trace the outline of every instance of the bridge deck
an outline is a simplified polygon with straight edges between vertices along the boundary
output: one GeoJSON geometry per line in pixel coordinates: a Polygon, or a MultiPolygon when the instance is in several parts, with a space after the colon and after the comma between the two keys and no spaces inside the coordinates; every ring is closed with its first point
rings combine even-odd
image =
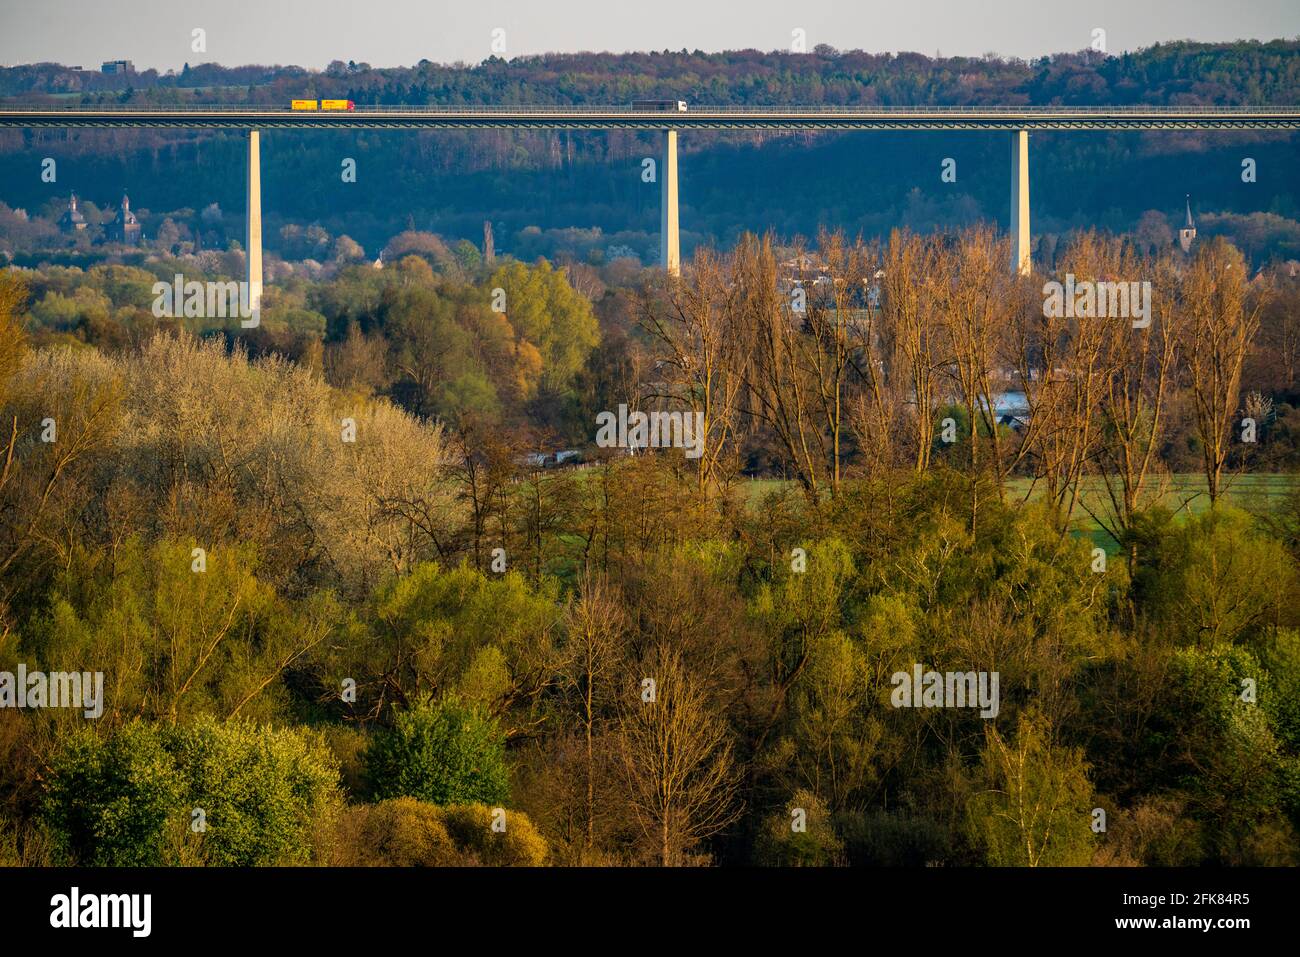
{"type": "Polygon", "coordinates": [[[255,128],[427,129],[484,128],[571,129],[589,128],[757,130],[987,130],[991,129],[1072,130],[1300,129],[1300,107],[1013,107],[859,108],[809,107],[775,108],[698,107],[685,112],[657,112],[618,106],[516,106],[422,107],[400,106],[359,107],[354,111],[292,111],[288,107],[200,106],[141,109],[125,106],[68,107],[0,104],[0,128],[136,127],[255,128]]]}

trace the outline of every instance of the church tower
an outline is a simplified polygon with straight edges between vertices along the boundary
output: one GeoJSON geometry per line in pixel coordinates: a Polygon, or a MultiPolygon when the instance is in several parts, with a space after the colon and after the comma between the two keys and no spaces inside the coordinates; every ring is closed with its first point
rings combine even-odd
{"type": "Polygon", "coordinates": [[[83,231],[88,227],[84,216],[78,208],[75,192],[70,195],[68,208],[61,217],[59,221],[59,228],[66,233],[73,233],[83,231]]]}
{"type": "Polygon", "coordinates": [[[141,227],[135,214],[131,211],[128,196],[124,192],[119,214],[110,225],[107,231],[109,241],[132,245],[137,245],[141,238],[141,227]]]}
{"type": "Polygon", "coordinates": [[[1179,244],[1184,253],[1188,253],[1197,233],[1190,208],[1190,194],[1187,198],[1186,217],[1185,226],[1179,232],[1179,244]]]}

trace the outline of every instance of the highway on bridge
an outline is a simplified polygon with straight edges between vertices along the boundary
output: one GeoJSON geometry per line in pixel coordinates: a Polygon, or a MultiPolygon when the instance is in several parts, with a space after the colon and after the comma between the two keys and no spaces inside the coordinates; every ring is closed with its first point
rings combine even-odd
{"type": "Polygon", "coordinates": [[[622,129],[662,131],[663,147],[659,166],[661,263],[671,275],[680,273],[677,138],[682,130],[757,130],[780,131],[855,130],[937,131],[946,130],[1007,131],[1011,133],[1010,227],[1013,270],[1027,276],[1030,272],[1029,134],[1036,131],[1253,130],[1300,130],[1300,107],[1283,106],[937,107],[696,107],[683,110],[635,106],[364,106],[351,110],[293,110],[287,103],[282,106],[206,105],[142,108],[126,104],[100,105],[0,102],[0,128],[207,128],[245,131],[248,139],[246,243],[249,285],[254,301],[260,301],[262,286],[260,132],[277,129],[622,129]]]}
{"type": "Polygon", "coordinates": [[[880,107],[694,107],[684,112],[640,109],[624,106],[395,106],[359,107],[354,111],[294,111],[287,107],[209,106],[140,108],[127,105],[83,106],[20,105],[0,103],[0,128],[140,128],[183,127],[241,129],[448,129],[465,128],[693,130],[997,130],[1030,131],[1069,130],[1300,130],[1300,107],[880,107]]]}

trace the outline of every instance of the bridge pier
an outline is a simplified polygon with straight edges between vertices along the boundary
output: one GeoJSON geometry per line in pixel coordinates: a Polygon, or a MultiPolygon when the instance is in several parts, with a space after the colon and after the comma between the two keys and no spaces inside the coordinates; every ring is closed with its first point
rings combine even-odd
{"type": "Polygon", "coordinates": [[[246,210],[246,249],[248,298],[253,320],[240,322],[245,327],[255,327],[260,319],[260,304],[263,288],[261,196],[260,177],[260,134],[258,130],[249,130],[248,134],[246,210]]]}
{"type": "Polygon", "coordinates": [[[665,133],[664,153],[659,173],[661,186],[661,265],[672,276],[680,275],[677,159],[677,131],[669,128],[665,133]]]}
{"type": "Polygon", "coordinates": [[[1030,246],[1030,206],[1028,152],[1028,130],[1014,131],[1012,141],[1011,186],[1010,208],[1011,266],[1013,273],[1023,276],[1031,275],[1032,269],[1030,246]]]}

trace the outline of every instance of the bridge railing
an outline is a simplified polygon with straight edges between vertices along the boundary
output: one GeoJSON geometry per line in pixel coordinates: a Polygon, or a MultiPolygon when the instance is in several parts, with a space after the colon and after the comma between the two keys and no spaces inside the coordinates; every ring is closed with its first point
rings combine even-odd
{"type": "MultiPolygon", "coordinates": [[[[1127,115],[1247,115],[1263,113],[1300,116],[1300,106],[1250,106],[1144,105],[1088,106],[1059,105],[993,106],[969,105],[956,106],[842,105],[790,106],[759,105],[727,106],[694,105],[686,112],[648,110],[627,105],[480,104],[358,105],[353,112],[367,114],[399,113],[444,115],[491,114],[664,116],[773,114],[780,115],[903,115],[926,114],[949,115],[1127,115]]],[[[146,104],[0,101],[0,112],[76,112],[261,114],[272,113],[309,112],[340,113],[344,111],[293,111],[288,104],[146,104]]]]}

